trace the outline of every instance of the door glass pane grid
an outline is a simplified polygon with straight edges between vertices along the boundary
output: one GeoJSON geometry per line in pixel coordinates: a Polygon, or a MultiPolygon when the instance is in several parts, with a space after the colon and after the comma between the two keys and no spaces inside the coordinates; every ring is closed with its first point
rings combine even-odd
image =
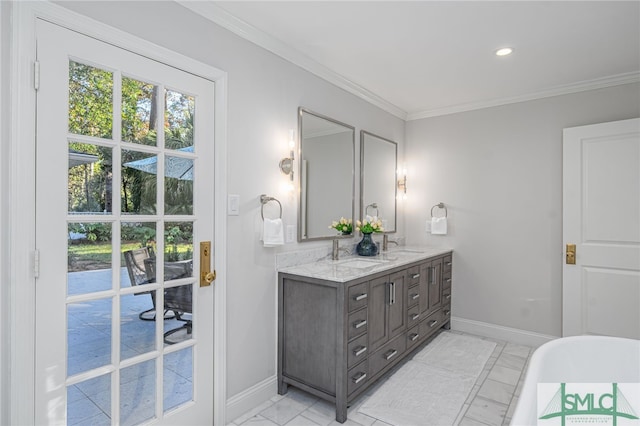
{"type": "MultiPolygon", "coordinates": [[[[195,98],[173,91],[125,78],[121,81],[119,72],[112,73],[86,66],[78,66],[80,71],[94,76],[95,87],[90,87],[101,99],[98,106],[90,111],[98,122],[83,129],[70,109],[69,132],[82,135],[68,141],[79,148],[80,154],[98,156],[99,164],[88,163],[95,158],[85,157],[88,165],[75,170],[68,180],[75,195],[69,197],[70,214],[115,214],[110,244],[112,263],[103,265],[105,273],[103,287],[96,287],[96,291],[115,290],[116,294],[111,298],[111,316],[98,325],[112,334],[103,336],[105,348],[89,365],[81,363],[69,370],[69,376],[84,368],[89,370],[106,365],[104,359],[112,359],[115,366],[121,359],[135,361],[136,352],[143,355],[154,350],[153,340],[162,345],[165,320],[146,323],[141,319],[136,324],[131,317],[141,313],[133,307],[140,301],[153,302],[152,294],[157,293],[155,299],[164,306],[164,296],[168,290],[185,294],[185,288],[192,292],[194,283],[183,285],[181,279],[192,276],[193,248],[192,221],[166,223],[162,220],[163,214],[193,215],[193,162],[193,116],[195,109],[195,98]],[[130,227],[139,229],[143,240],[149,227],[163,233],[180,230],[176,263],[182,263],[187,271],[176,277],[168,263],[176,253],[174,239],[170,245],[173,250],[168,252],[165,237],[154,246],[162,254],[154,279],[163,288],[166,274],[168,279],[178,279],[179,286],[173,289],[118,295],[125,282],[131,281],[122,252],[127,250],[125,233],[133,229],[118,226],[121,212],[154,218],[155,222],[130,227]],[[145,89],[147,94],[164,93],[164,99],[157,101],[159,111],[165,118],[164,131],[153,135],[152,100],[148,99],[136,104],[134,109],[146,113],[139,122],[132,121],[127,97],[130,86],[145,89]],[[157,169],[138,173],[147,179],[146,188],[143,179],[136,181],[130,172],[136,169],[127,163],[150,158],[155,160],[157,169]],[[111,138],[116,133],[126,141],[111,146],[108,140],[93,142],[97,138],[111,138]],[[93,192],[99,196],[86,196],[87,181],[103,185],[93,192]],[[173,177],[174,163],[186,164],[187,172],[173,177]],[[186,154],[166,156],[170,149],[185,149],[186,154]],[[71,177],[86,175],[93,179],[78,179],[73,189],[71,177]],[[103,96],[106,90],[115,90],[119,93],[103,96]],[[89,173],[92,168],[102,174],[97,177],[89,173]],[[133,144],[140,144],[140,150],[128,148],[133,144]],[[113,274],[114,267],[120,269],[120,274],[113,274]],[[170,145],[165,151],[165,136],[170,145]],[[155,201],[149,196],[156,192],[155,201]]],[[[133,424],[150,419],[193,398],[193,340],[179,345],[164,358],[160,350],[158,358],[141,362],[115,371],[112,379],[106,381],[116,386],[111,389],[94,389],[94,397],[102,400],[90,402],[119,419],[122,424],[133,424]],[[176,353],[182,354],[179,378],[175,376],[176,369],[162,369],[163,361],[171,362],[176,353]],[[181,389],[177,400],[164,392],[177,387],[181,389]],[[135,387],[144,391],[133,396],[129,390],[135,387]],[[136,376],[136,384],[127,378],[136,376]],[[164,378],[165,370],[170,377],[164,378]]],[[[77,377],[68,388],[69,403],[81,385],[91,394],[90,382],[104,383],[104,375],[76,383],[77,377]]],[[[67,337],[70,344],[86,335],[81,333],[67,337]]],[[[68,304],[70,308],[76,305],[100,305],[97,301],[68,304]]],[[[94,222],[84,220],[86,216],[78,216],[76,223],[89,225],[94,222]]],[[[70,403],[69,419],[84,410],[75,411],[70,403]]],[[[90,100],[80,99],[72,106],[85,105],[90,100]]],[[[92,419],[91,424],[102,424],[100,419],[92,419]]],[[[180,315],[186,316],[189,309],[183,308],[180,315]]],[[[101,255],[109,257],[109,251],[105,249],[101,255]]]]}

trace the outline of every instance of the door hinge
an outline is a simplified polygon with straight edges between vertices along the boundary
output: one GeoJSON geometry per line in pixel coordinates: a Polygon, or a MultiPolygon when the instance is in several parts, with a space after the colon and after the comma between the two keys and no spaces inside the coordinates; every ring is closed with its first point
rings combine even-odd
{"type": "Polygon", "coordinates": [[[40,84],[40,65],[39,61],[35,61],[34,64],[34,88],[36,91],[39,90],[40,84]]]}
{"type": "Polygon", "coordinates": [[[34,259],[33,268],[34,276],[35,278],[39,278],[40,266],[40,254],[39,250],[36,249],[34,252],[34,259]]]}

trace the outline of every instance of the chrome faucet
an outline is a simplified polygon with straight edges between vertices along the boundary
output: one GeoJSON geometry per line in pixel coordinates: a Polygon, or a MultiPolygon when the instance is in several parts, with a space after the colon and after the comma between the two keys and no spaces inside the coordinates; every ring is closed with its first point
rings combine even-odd
{"type": "Polygon", "coordinates": [[[346,253],[348,255],[352,253],[348,250],[349,249],[339,247],[339,239],[334,239],[332,242],[332,260],[339,260],[339,252],[342,251],[346,253]]]}
{"type": "Polygon", "coordinates": [[[397,241],[389,241],[388,236],[389,235],[385,233],[384,235],[383,233],[383,238],[382,251],[387,251],[388,249],[388,244],[391,243],[395,244],[397,246],[399,245],[397,241]]]}

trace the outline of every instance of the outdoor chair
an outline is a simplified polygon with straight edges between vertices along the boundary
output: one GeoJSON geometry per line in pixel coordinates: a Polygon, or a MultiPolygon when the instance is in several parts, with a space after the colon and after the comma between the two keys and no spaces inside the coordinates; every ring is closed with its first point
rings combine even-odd
{"type": "MultiPolygon", "coordinates": [[[[172,329],[164,333],[164,342],[167,344],[173,344],[178,342],[175,340],[171,340],[171,336],[180,332],[184,332],[190,336],[192,332],[192,322],[191,318],[192,310],[192,285],[178,285],[180,286],[171,287],[164,289],[164,304],[165,312],[173,312],[175,320],[186,322],[182,326],[172,329]],[[186,313],[189,317],[183,317],[186,313]]],[[[167,281],[192,276],[192,260],[187,261],[171,262],[165,263],[165,280],[167,281]]],[[[147,268],[154,277],[155,275],[155,261],[151,262],[147,261],[147,268]]]]}
{"type": "MultiPolygon", "coordinates": [[[[152,247],[147,247],[143,248],[130,250],[124,252],[124,258],[131,284],[133,286],[143,285],[155,282],[155,269],[149,266],[151,261],[155,263],[155,254],[152,247]]],[[[156,302],[155,291],[135,293],[136,296],[146,294],[150,294],[153,307],[139,314],[139,319],[147,321],[155,321],[156,315],[156,302]]],[[[175,317],[171,311],[164,309],[164,319],[171,319],[175,317]]]]}

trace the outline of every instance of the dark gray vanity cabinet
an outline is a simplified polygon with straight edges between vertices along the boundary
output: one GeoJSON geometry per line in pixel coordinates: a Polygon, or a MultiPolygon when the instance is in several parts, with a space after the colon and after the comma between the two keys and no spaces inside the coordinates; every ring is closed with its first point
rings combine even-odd
{"type": "Polygon", "coordinates": [[[448,325],[450,314],[451,286],[451,252],[369,274],[361,274],[359,278],[344,282],[314,278],[300,274],[278,272],[278,393],[286,393],[288,385],[292,385],[336,404],[336,421],[345,422],[347,415],[347,405],[399,361],[416,348],[443,325],[448,325]]]}

